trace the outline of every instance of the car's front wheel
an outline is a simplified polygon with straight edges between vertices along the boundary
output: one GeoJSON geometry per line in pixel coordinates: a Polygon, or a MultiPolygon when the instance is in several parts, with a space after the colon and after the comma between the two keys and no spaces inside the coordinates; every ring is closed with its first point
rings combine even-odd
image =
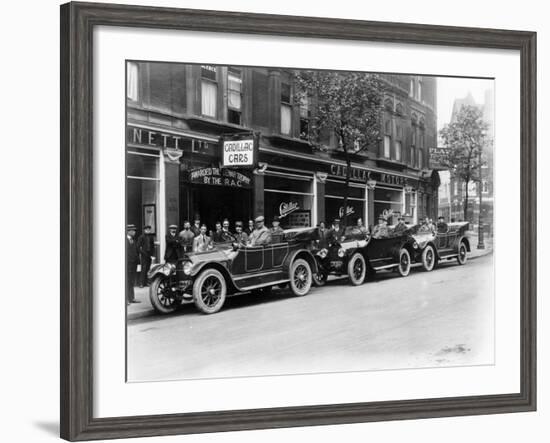
{"type": "Polygon", "coordinates": [[[357,252],[352,255],[349,261],[347,266],[348,270],[349,279],[352,285],[360,285],[364,282],[366,274],[366,263],[363,255],[357,252]]]}
{"type": "Polygon", "coordinates": [[[196,279],[193,285],[193,290],[194,302],[197,308],[202,312],[206,314],[212,314],[218,312],[222,307],[226,299],[227,287],[225,279],[221,273],[215,269],[207,269],[200,274],[196,279]]]}
{"type": "Polygon", "coordinates": [[[399,260],[397,268],[398,273],[402,276],[404,277],[408,275],[410,271],[411,263],[410,259],[410,255],[407,249],[403,248],[402,248],[399,253],[399,260]]]}
{"type": "Polygon", "coordinates": [[[423,251],[421,256],[422,264],[423,269],[428,272],[433,270],[436,262],[435,250],[434,249],[431,245],[427,245],[423,251]]]}
{"type": "Polygon", "coordinates": [[[466,244],[462,241],[461,240],[458,250],[457,261],[459,265],[463,265],[466,263],[467,259],[467,249],[466,244]]]}
{"type": "Polygon", "coordinates": [[[309,291],[311,287],[312,283],[312,273],[311,268],[308,262],[304,259],[296,259],[292,264],[290,270],[290,280],[289,282],[292,293],[297,296],[302,296],[306,295],[309,291]]]}
{"type": "Polygon", "coordinates": [[[169,314],[175,311],[180,303],[176,298],[176,294],[172,289],[170,282],[170,278],[163,275],[158,275],[153,280],[149,289],[149,296],[151,304],[156,312],[163,314],[169,314]]]}

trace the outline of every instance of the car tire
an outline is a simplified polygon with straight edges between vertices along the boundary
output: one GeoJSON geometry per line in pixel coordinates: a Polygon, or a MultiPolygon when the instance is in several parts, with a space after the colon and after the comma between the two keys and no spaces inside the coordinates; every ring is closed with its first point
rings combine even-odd
{"type": "Polygon", "coordinates": [[[430,245],[427,245],[424,249],[421,256],[422,266],[425,271],[428,272],[432,271],[434,269],[436,262],[436,256],[434,248],[430,245]]]}
{"type": "Polygon", "coordinates": [[[171,296],[171,290],[168,284],[169,278],[163,275],[158,275],[152,280],[149,290],[149,296],[151,304],[156,312],[163,314],[169,314],[174,312],[179,307],[180,303],[175,297],[171,296]]]}
{"type": "Polygon", "coordinates": [[[320,271],[316,273],[313,273],[312,278],[313,285],[317,287],[321,287],[325,285],[327,281],[328,277],[327,273],[323,271],[320,271]]]}
{"type": "Polygon", "coordinates": [[[459,265],[463,265],[466,263],[467,259],[467,248],[465,242],[461,241],[459,245],[458,250],[457,261],[459,265]]]}
{"type": "Polygon", "coordinates": [[[410,255],[407,249],[403,248],[402,248],[399,253],[399,260],[397,268],[398,273],[403,277],[407,276],[408,275],[410,271],[411,265],[410,255]]]}
{"type": "Polygon", "coordinates": [[[295,296],[302,296],[306,295],[309,291],[311,287],[313,278],[311,268],[308,262],[304,259],[296,259],[291,265],[289,275],[289,282],[290,288],[292,292],[295,296]]]}
{"type": "Polygon", "coordinates": [[[351,284],[355,286],[361,285],[364,281],[366,276],[366,262],[362,254],[356,251],[352,256],[348,262],[347,268],[349,279],[351,284]]]}
{"type": "Polygon", "coordinates": [[[227,287],[225,279],[222,274],[218,270],[210,268],[199,274],[193,285],[193,296],[195,305],[202,313],[211,314],[218,312],[222,307],[225,301],[227,292],[227,287]]]}

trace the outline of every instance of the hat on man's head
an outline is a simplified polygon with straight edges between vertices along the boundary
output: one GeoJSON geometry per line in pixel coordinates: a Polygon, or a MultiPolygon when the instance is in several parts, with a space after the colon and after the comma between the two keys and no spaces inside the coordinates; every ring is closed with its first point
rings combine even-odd
{"type": "Polygon", "coordinates": [[[144,225],[143,229],[151,229],[151,225],[144,225]]]}
{"type": "Polygon", "coordinates": [[[333,221],[333,223],[340,223],[340,219],[339,218],[335,218],[333,221]]]}
{"type": "Polygon", "coordinates": [[[178,226],[174,224],[172,224],[168,226],[169,230],[175,229],[176,231],[178,228],[178,226]]]}
{"type": "Polygon", "coordinates": [[[386,218],[382,215],[379,215],[378,220],[384,220],[385,222],[386,218]]]}
{"type": "Polygon", "coordinates": [[[261,216],[256,217],[254,221],[257,222],[263,222],[265,220],[263,215],[259,215],[261,216]]]}
{"type": "Polygon", "coordinates": [[[235,227],[243,227],[243,222],[241,221],[236,221],[235,223],[235,227]]]}
{"type": "Polygon", "coordinates": [[[274,223],[275,222],[279,222],[280,220],[279,216],[275,215],[273,218],[274,223]]]}
{"type": "Polygon", "coordinates": [[[126,231],[136,230],[136,228],[135,224],[128,224],[126,228],[128,230],[126,231]]]}

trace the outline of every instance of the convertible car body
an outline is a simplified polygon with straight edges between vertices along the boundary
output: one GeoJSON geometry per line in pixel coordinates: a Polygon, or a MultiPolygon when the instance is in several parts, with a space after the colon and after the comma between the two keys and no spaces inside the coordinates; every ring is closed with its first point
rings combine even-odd
{"type": "Polygon", "coordinates": [[[427,271],[432,271],[439,261],[454,259],[461,265],[466,262],[467,254],[470,250],[470,244],[466,234],[468,222],[447,224],[439,227],[438,232],[419,225],[412,226],[405,230],[395,234],[390,226],[389,235],[383,238],[376,238],[348,227],[342,239],[332,244],[329,248],[317,250],[315,254],[318,262],[318,273],[314,275],[314,284],[323,285],[329,274],[342,275],[348,274],[351,284],[360,285],[365,279],[367,274],[386,269],[394,269],[402,276],[408,275],[412,265],[420,265],[427,271]]]}
{"type": "Polygon", "coordinates": [[[154,267],[149,271],[150,287],[150,300],[155,310],[161,313],[172,313],[181,303],[194,302],[198,309],[207,314],[214,313],[220,310],[224,303],[227,295],[241,292],[267,290],[276,285],[289,285],[294,294],[300,296],[307,294],[311,286],[313,273],[316,272],[316,263],[310,248],[311,229],[285,231],[282,241],[261,246],[247,246],[236,244],[219,244],[209,251],[188,253],[176,264],[165,263],[154,267]]]}

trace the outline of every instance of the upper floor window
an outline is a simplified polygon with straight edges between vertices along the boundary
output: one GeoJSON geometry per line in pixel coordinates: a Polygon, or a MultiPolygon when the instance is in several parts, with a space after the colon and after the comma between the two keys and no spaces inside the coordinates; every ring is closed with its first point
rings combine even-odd
{"type": "Polygon", "coordinates": [[[300,98],[300,138],[308,140],[309,136],[309,131],[310,111],[309,100],[306,94],[300,98]]]}
{"type": "Polygon", "coordinates": [[[136,101],[138,100],[138,67],[137,63],[132,62],[128,62],[127,67],[127,98],[136,101]]]}
{"type": "Polygon", "coordinates": [[[411,77],[410,80],[410,84],[409,95],[410,97],[414,97],[414,88],[415,82],[413,77],[411,77]]]}
{"type": "Polygon", "coordinates": [[[417,84],[416,98],[418,101],[422,101],[422,82],[420,79],[417,84]]]}
{"type": "Polygon", "coordinates": [[[419,149],[418,152],[418,168],[422,169],[424,166],[423,150],[421,149],[419,149]]]}
{"type": "Polygon", "coordinates": [[[489,184],[487,180],[482,180],[482,192],[485,193],[489,193],[489,184]]]}
{"type": "Polygon", "coordinates": [[[402,142],[399,140],[398,139],[395,143],[395,160],[400,161],[401,161],[402,157],[402,142]]]}
{"type": "Polygon", "coordinates": [[[242,73],[241,69],[230,67],[228,69],[228,121],[238,125],[242,124],[242,73]]]}
{"type": "Polygon", "coordinates": [[[285,135],[290,135],[292,127],[292,114],[291,99],[290,84],[286,83],[282,83],[281,86],[281,133],[285,135]]]}
{"type": "Polygon", "coordinates": [[[217,69],[215,66],[205,65],[201,65],[201,113],[206,116],[215,118],[217,115],[217,97],[218,93],[217,76],[217,69]]]}

